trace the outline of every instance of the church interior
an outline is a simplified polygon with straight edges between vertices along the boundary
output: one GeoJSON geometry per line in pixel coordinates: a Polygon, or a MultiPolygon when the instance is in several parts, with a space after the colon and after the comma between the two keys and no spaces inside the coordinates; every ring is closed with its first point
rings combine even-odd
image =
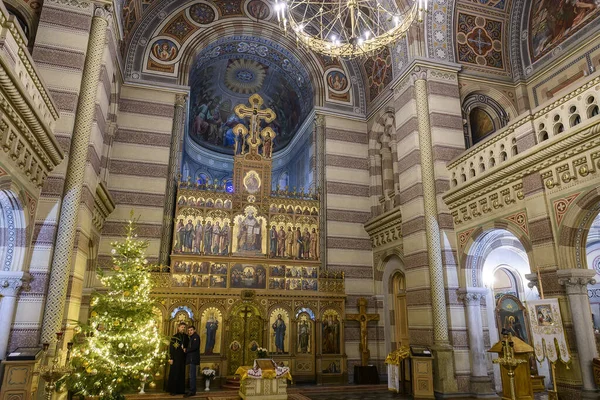
{"type": "MultiPolygon", "coordinates": [[[[200,341],[200,371],[213,371],[209,398],[232,399],[247,386],[239,371],[266,357],[290,374],[251,399],[433,398],[572,399],[600,397],[600,0],[349,0],[0,0],[0,400],[68,398],[67,390],[44,379],[48,351],[67,372],[72,343],[81,336],[79,325],[94,321],[97,293],[107,293],[105,275],[117,274],[114,249],[133,219],[137,228],[132,240],[144,241],[154,329],[168,340],[181,322],[196,326],[200,341]]],[[[152,382],[131,399],[161,398],[169,371],[165,357],[152,382]]]]}

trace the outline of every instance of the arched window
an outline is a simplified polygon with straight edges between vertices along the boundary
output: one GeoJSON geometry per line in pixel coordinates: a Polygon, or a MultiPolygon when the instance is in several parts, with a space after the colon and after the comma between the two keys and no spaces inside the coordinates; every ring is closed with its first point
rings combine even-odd
{"type": "Polygon", "coordinates": [[[466,122],[465,131],[465,144],[467,148],[481,141],[496,131],[507,125],[509,119],[507,113],[499,103],[490,97],[479,93],[472,93],[464,99],[462,107],[463,117],[466,122]]]}

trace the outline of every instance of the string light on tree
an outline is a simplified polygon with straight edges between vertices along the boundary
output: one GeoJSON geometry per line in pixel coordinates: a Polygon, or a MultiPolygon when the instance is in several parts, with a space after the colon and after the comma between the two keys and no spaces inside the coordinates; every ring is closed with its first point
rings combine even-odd
{"type": "Polygon", "coordinates": [[[80,324],[77,329],[79,333],[73,349],[71,364],[74,371],[67,379],[67,386],[78,394],[86,396],[96,396],[108,400],[122,399],[124,393],[151,382],[164,361],[165,355],[163,348],[164,341],[159,335],[150,294],[152,283],[144,252],[148,245],[147,241],[139,240],[135,234],[135,221],[131,218],[126,228],[126,236],[123,242],[112,243],[112,268],[108,272],[98,269],[98,277],[106,290],[94,293],[91,303],[92,309],[88,324],[80,324]]]}
{"type": "Polygon", "coordinates": [[[414,23],[421,23],[428,8],[428,0],[342,0],[338,1],[324,0],[275,0],[274,8],[281,28],[286,33],[290,30],[295,34],[297,43],[306,46],[312,50],[329,56],[349,58],[360,56],[369,55],[403,37],[414,23]]]}

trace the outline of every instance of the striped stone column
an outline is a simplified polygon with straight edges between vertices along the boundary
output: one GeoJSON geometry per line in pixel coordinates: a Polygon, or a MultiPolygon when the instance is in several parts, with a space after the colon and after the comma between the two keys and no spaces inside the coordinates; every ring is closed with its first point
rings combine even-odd
{"type": "Polygon", "coordinates": [[[178,185],[177,178],[179,167],[179,157],[181,145],[183,137],[185,109],[187,94],[177,94],[175,100],[173,121],[170,146],[169,162],[166,189],[162,239],[160,248],[159,261],[161,265],[167,265],[172,243],[172,236],[176,190],[178,185]]]}
{"type": "Polygon", "coordinates": [[[426,77],[427,71],[417,68],[413,74],[415,93],[418,128],[420,158],[423,192],[425,227],[426,233],[433,314],[433,321],[434,343],[438,345],[449,345],[448,324],[446,310],[445,290],[440,235],[440,230],[438,222],[438,212],[435,182],[433,156],[426,77]]]}
{"type": "Polygon", "coordinates": [[[424,221],[426,233],[427,253],[429,267],[430,289],[432,305],[434,350],[435,359],[434,364],[434,388],[436,392],[447,393],[456,392],[458,388],[454,372],[454,363],[452,349],[449,342],[449,335],[445,293],[445,289],[440,232],[434,170],[433,154],[427,84],[427,71],[417,66],[412,74],[415,95],[422,185],[424,208],[424,221]]]}
{"type": "Polygon", "coordinates": [[[97,91],[106,39],[106,32],[112,11],[110,6],[102,6],[96,5],[94,10],[89,37],[73,131],[71,138],[68,164],[65,180],[50,275],[50,279],[44,312],[42,331],[42,343],[51,343],[56,332],[61,330],[76,232],[89,144],[94,117],[97,91]]]}

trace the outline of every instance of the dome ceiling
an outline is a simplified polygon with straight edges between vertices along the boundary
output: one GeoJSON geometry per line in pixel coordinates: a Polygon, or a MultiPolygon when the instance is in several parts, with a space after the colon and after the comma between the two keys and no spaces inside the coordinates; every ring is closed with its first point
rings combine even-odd
{"type": "Polygon", "coordinates": [[[228,154],[233,154],[234,138],[232,128],[240,122],[247,123],[235,115],[233,109],[238,104],[247,104],[249,96],[257,92],[263,97],[266,106],[274,110],[277,115],[276,120],[269,124],[277,134],[274,145],[274,152],[283,149],[292,139],[313,107],[313,92],[308,73],[294,55],[280,45],[269,40],[246,36],[234,36],[216,41],[199,53],[191,69],[189,83],[191,88],[190,105],[189,134],[192,140],[206,148],[228,154]]]}

